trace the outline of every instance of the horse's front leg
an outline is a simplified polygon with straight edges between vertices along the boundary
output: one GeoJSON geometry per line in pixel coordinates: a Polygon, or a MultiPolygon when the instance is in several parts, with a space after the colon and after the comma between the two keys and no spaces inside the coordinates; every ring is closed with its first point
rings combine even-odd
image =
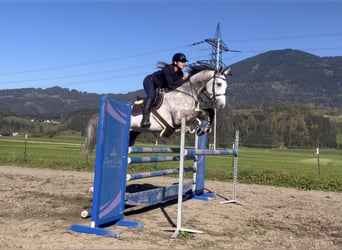
{"type": "Polygon", "coordinates": [[[204,119],[206,123],[204,127],[199,126],[196,133],[199,137],[200,136],[206,133],[211,133],[212,129],[211,126],[213,118],[214,118],[215,112],[213,109],[206,109],[204,114],[202,115],[203,121],[204,119]]]}
{"type": "Polygon", "coordinates": [[[211,133],[212,129],[211,130],[211,125],[209,121],[206,121],[206,125],[203,127],[198,127],[196,134],[199,136],[201,136],[206,133],[211,133]]]}
{"type": "Polygon", "coordinates": [[[197,131],[199,128],[202,122],[199,118],[196,118],[192,120],[187,127],[187,132],[192,134],[196,132],[197,132],[197,131]]]}

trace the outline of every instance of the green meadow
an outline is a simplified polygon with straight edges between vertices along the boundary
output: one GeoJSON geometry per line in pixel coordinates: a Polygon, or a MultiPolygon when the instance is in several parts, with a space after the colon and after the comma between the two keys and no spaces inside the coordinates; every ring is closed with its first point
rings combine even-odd
{"type": "MultiPolygon", "coordinates": [[[[268,149],[240,147],[238,157],[238,182],[290,187],[307,190],[342,191],[342,150],[327,148],[320,149],[320,154],[316,155],[316,148],[308,149],[268,149]]],[[[27,167],[44,168],[83,171],[93,171],[95,159],[95,151],[87,159],[81,155],[83,139],[78,133],[68,131],[59,136],[52,138],[28,138],[26,141],[24,137],[10,137],[4,136],[0,137],[0,165],[11,165],[27,167]]],[[[233,178],[233,156],[207,156],[206,179],[231,182],[233,178]]],[[[178,168],[178,162],[166,162],[162,163],[157,163],[137,164],[130,166],[128,172],[145,172],[159,170],[169,168],[178,168]]],[[[192,161],[187,161],[185,167],[192,166],[192,161]]],[[[141,144],[137,143],[137,146],[147,146],[141,144]]]]}

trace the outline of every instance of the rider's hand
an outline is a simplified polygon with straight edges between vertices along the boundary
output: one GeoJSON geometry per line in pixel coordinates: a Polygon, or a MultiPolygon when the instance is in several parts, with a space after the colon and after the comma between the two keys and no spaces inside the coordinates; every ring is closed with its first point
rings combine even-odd
{"type": "Polygon", "coordinates": [[[188,73],[187,74],[183,76],[183,80],[185,80],[185,81],[189,79],[191,75],[188,73]]]}

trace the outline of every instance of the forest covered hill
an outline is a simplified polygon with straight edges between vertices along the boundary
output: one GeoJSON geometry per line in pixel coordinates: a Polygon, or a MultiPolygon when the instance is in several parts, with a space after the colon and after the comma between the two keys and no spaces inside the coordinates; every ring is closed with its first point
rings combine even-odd
{"type": "MultiPolygon", "coordinates": [[[[234,107],[249,107],[272,106],[280,104],[293,105],[311,105],[318,108],[331,109],[342,109],[342,57],[319,57],[315,55],[292,49],[284,49],[286,50],[269,51],[231,65],[233,75],[228,81],[228,103],[234,107]]],[[[0,90],[0,111],[12,113],[17,115],[32,116],[57,115],[84,109],[98,110],[100,95],[56,86],[51,88],[44,89],[38,88],[6,89],[0,90]]],[[[125,94],[107,93],[111,97],[121,100],[133,101],[138,96],[145,96],[144,91],[141,89],[136,91],[125,94]]]]}

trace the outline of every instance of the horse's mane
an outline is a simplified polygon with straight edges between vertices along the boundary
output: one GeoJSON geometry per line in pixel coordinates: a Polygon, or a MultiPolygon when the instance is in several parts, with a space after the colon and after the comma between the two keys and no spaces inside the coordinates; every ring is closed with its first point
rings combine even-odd
{"type": "Polygon", "coordinates": [[[215,68],[209,66],[196,64],[194,65],[190,65],[189,68],[188,72],[192,75],[196,74],[204,70],[215,70],[215,68]]]}
{"type": "MultiPolygon", "coordinates": [[[[207,65],[193,64],[188,66],[188,74],[189,72],[192,76],[193,75],[205,70],[215,70],[215,68],[207,65]]],[[[164,62],[159,62],[157,63],[157,67],[158,69],[162,69],[170,64],[164,62]]]]}

